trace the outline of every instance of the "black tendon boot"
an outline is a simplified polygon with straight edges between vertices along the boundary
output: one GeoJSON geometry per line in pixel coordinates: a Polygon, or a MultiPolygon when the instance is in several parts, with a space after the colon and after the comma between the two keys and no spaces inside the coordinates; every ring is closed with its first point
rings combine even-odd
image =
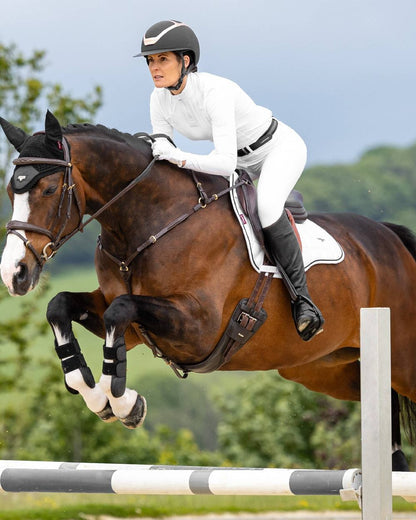
{"type": "Polygon", "coordinates": [[[276,262],[278,269],[282,268],[296,291],[290,290],[292,303],[292,313],[297,331],[300,336],[304,341],[308,341],[316,334],[322,331],[324,320],[319,310],[312,302],[308,292],[302,254],[295,234],[287,216],[286,211],[284,211],[281,217],[273,224],[263,229],[266,249],[273,261],[276,262]],[[297,295],[293,294],[295,291],[297,295]]]}

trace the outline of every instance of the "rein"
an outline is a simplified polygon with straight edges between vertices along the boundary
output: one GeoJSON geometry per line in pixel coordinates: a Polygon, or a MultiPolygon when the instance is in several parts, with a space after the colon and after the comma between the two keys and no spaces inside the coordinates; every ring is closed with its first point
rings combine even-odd
{"type": "Polygon", "coordinates": [[[7,234],[13,234],[19,237],[23,241],[25,246],[31,251],[40,267],[43,267],[44,263],[52,258],[63,245],[78,232],[82,232],[86,226],[131,189],[141,180],[148,175],[155,162],[154,158],[143,171],[115,196],[106,203],[83,223],[81,206],[72,175],[72,165],[70,156],[69,145],[64,137],[62,141],[64,156],[64,160],[46,158],[30,157],[23,157],[15,159],[12,163],[18,166],[21,165],[46,164],[61,166],[65,166],[64,179],[60,201],[58,209],[57,218],[61,217],[61,210],[66,193],[68,193],[68,205],[66,213],[66,217],[59,231],[55,236],[51,230],[30,223],[13,220],[8,222],[6,226],[7,234]],[[21,230],[33,232],[45,235],[52,240],[45,245],[41,254],[36,250],[28,239],[18,231],[21,230]],[[72,205],[72,194],[75,194],[75,199],[80,219],[78,226],[70,233],[62,237],[63,231],[71,215],[70,213],[72,205]],[[49,255],[47,250],[50,249],[49,255]]]}
{"type": "Polygon", "coordinates": [[[150,246],[157,242],[157,240],[182,223],[201,209],[205,209],[208,205],[217,200],[224,195],[244,184],[248,181],[243,179],[221,191],[210,196],[205,193],[201,184],[196,177],[195,172],[191,171],[196,187],[200,195],[198,202],[190,211],[181,215],[169,223],[159,231],[151,235],[140,245],[136,249],[127,259],[121,260],[110,253],[104,248],[101,240],[101,236],[98,237],[98,246],[103,253],[110,259],[119,266],[120,271],[122,275],[129,293],[131,293],[130,281],[131,272],[129,267],[132,262],[139,254],[150,246]]]}
{"type": "MultiPolygon", "coordinates": [[[[85,227],[113,204],[121,198],[139,182],[149,175],[157,158],[152,159],[145,169],[117,194],[100,208],[83,223],[81,205],[72,174],[72,165],[69,146],[64,136],[62,141],[64,160],[34,157],[21,157],[14,160],[13,164],[18,165],[50,164],[65,167],[64,177],[61,195],[56,218],[60,218],[65,196],[68,200],[66,211],[66,217],[55,236],[52,230],[56,222],[52,223],[51,230],[26,222],[11,220],[6,226],[7,234],[14,234],[22,240],[27,248],[31,251],[40,267],[54,256],[60,247],[77,233],[83,231],[85,227]],[[40,254],[26,237],[18,231],[22,230],[46,235],[50,240],[44,247],[40,254]],[[73,231],[62,237],[63,231],[71,216],[71,209],[74,196],[79,216],[79,224],[73,231]]],[[[152,245],[160,238],[201,209],[205,209],[210,204],[231,191],[248,182],[243,179],[216,194],[208,196],[203,189],[202,184],[198,181],[195,172],[191,171],[199,196],[198,203],[188,212],[176,218],[159,231],[153,234],[144,242],[125,260],[120,260],[104,249],[99,235],[98,240],[98,245],[101,251],[109,258],[118,265],[129,293],[131,293],[130,280],[131,273],[129,267],[131,263],[143,250],[152,245]]],[[[152,136],[141,132],[138,137],[153,141],[158,135],[152,136]]]]}

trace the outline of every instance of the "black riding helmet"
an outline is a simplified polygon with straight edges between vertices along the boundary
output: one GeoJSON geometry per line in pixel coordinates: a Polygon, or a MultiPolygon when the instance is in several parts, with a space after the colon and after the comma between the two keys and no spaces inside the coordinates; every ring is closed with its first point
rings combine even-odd
{"type": "Polygon", "coordinates": [[[141,53],[135,56],[141,56],[146,57],[150,55],[169,51],[177,53],[182,57],[182,69],[180,78],[177,84],[167,89],[172,90],[178,90],[182,84],[185,75],[195,69],[200,57],[200,49],[198,40],[192,29],[185,24],[181,22],[173,20],[161,21],[151,26],[146,32],[142,40],[141,49],[141,53]],[[189,67],[185,69],[183,57],[184,54],[189,54],[191,59],[191,63],[189,67]]]}

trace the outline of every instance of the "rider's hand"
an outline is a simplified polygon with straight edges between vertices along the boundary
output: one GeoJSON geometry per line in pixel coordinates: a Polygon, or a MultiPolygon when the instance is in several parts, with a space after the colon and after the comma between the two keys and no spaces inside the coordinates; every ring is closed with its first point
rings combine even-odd
{"type": "Polygon", "coordinates": [[[181,167],[185,166],[186,161],[184,158],[184,153],[180,149],[176,147],[164,137],[158,137],[152,144],[152,148],[153,156],[158,160],[166,160],[176,165],[181,167]]]}

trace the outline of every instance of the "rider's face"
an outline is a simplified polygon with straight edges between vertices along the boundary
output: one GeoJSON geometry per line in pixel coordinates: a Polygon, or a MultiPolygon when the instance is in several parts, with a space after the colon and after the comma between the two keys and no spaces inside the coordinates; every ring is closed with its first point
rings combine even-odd
{"type": "MultiPolygon", "coordinates": [[[[148,66],[154,83],[157,88],[169,87],[175,85],[178,81],[181,75],[182,63],[179,57],[174,52],[165,52],[147,56],[148,66]]],[[[184,88],[186,81],[186,76],[184,82],[180,90],[180,91],[184,88]]],[[[185,67],[186,65],[186,59],[190,59],[185,55],[185,67]]]]}

